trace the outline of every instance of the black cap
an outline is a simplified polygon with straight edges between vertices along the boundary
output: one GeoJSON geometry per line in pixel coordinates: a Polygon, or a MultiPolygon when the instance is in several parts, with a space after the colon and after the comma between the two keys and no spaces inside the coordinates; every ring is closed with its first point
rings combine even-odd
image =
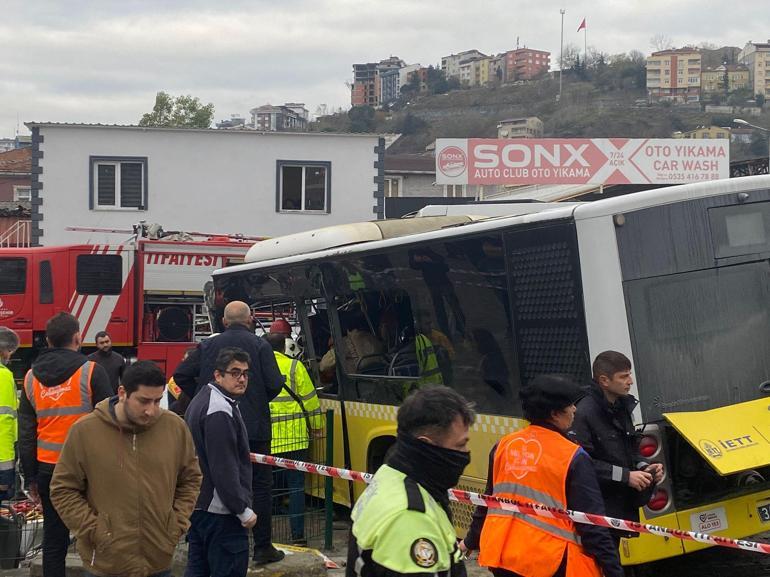
{"type": "Polygon", "coordinates": [[[557,411],[565,408],[577,402],[585,393],[570,376],[550,374],[537,376],[527,385],[521,389],[520,396],[525,413],[525,418],[537,420],[547,419],[552,411],[557,411]]]}

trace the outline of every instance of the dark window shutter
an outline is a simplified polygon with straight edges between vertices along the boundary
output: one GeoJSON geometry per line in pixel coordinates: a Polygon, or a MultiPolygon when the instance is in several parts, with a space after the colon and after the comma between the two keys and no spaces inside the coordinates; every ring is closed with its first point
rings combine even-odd
{"type": "Polygon", "coordinates": [[[99,255],[87,254],[77,256],[76,274],[77,278],[77,289],[78,294],[113,295],[121,294],[122,287],[122,257],[118,255],[99,255]]]}
{"type": "Polygon", "coordinates": [[[49,260],[42,260],[39,265],[39,300],[40,304],[53,304],[53,285],[51,263],[49,260]]]}
{"type": "Polygon", "coordinates": [[[97,170],[98,201],[97,204],[101,206],[115,206],[115,165],[109,164],[99,164],[97,170]]]}
{"type": "Polygon", "coordinates": [[[124,163],[120,164],[121,170],[121,197],[120,207],[140,208],[143,204],[143,197],[142,190],[143,186],[142,163],[124,163]]]}
{"type": "Polygon", "coordinates": [[[27,268],[27,258],[0,258],[0,294],[4,295],[17,294],[23,294],[26,288],[27,268]]]}

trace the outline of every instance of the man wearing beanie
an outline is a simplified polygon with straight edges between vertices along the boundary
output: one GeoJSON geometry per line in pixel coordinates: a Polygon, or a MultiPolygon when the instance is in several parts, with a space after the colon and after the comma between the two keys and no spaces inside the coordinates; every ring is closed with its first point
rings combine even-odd
{"type": "Polygon", "coordinates": [[[376,473],[372,482],[355,505],[352,514],[353,523],[345,577],[395,577],[400,575],[433,574],[449,577],[465,577],[466,572],[458,546],[449,508],[448,490],[456,485],[471,456],[468,450],[469,428],[476,417],[467,401],[449,387],[438,386],[417,391],[406,399],[398,410],[398,433],[394,451],[376,473]]]}

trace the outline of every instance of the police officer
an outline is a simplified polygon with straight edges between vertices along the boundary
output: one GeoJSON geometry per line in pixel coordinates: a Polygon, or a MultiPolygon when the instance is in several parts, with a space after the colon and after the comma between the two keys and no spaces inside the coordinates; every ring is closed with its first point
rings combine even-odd
{"type": "Polygon", "coordinates": [[[444,577],[464,577],[466,573],[449,510],[448,489],[456,485],[471,456],[468,450],[469,428],[476,417],[467,401],[449,387],[439,386],[418,391],[406,399],[398,410],[398,425],[397,440],[393,452],[375,474],[373,481],[356,504],[352,513],[353,523],[345,577],[388,577],[412,574],[435,574],[444,577]]]}

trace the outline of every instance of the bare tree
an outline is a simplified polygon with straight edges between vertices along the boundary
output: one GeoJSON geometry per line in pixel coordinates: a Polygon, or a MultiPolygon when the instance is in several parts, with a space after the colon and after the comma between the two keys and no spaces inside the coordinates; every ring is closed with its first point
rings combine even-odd
{"type": "Polygon", "coordinates": [[[328,108],[327,104],[319,104],[316,109],[315,114],[317,118],[328,115],[328,108]]]}
{"type": "Polygon", "coordinates": [[[650,46],[656,51],[661,51],[670,49],[674,47],[671,37],[663,33],[658,33],[650,38],[650,46]]]}
{"type": "Polygon", "coordinates": [[[577,62],[582,61],[581,50],[575,45],[571,43],[564,45],[561,65],[561,69],[566,70],[574,67],[577,62]]]}

